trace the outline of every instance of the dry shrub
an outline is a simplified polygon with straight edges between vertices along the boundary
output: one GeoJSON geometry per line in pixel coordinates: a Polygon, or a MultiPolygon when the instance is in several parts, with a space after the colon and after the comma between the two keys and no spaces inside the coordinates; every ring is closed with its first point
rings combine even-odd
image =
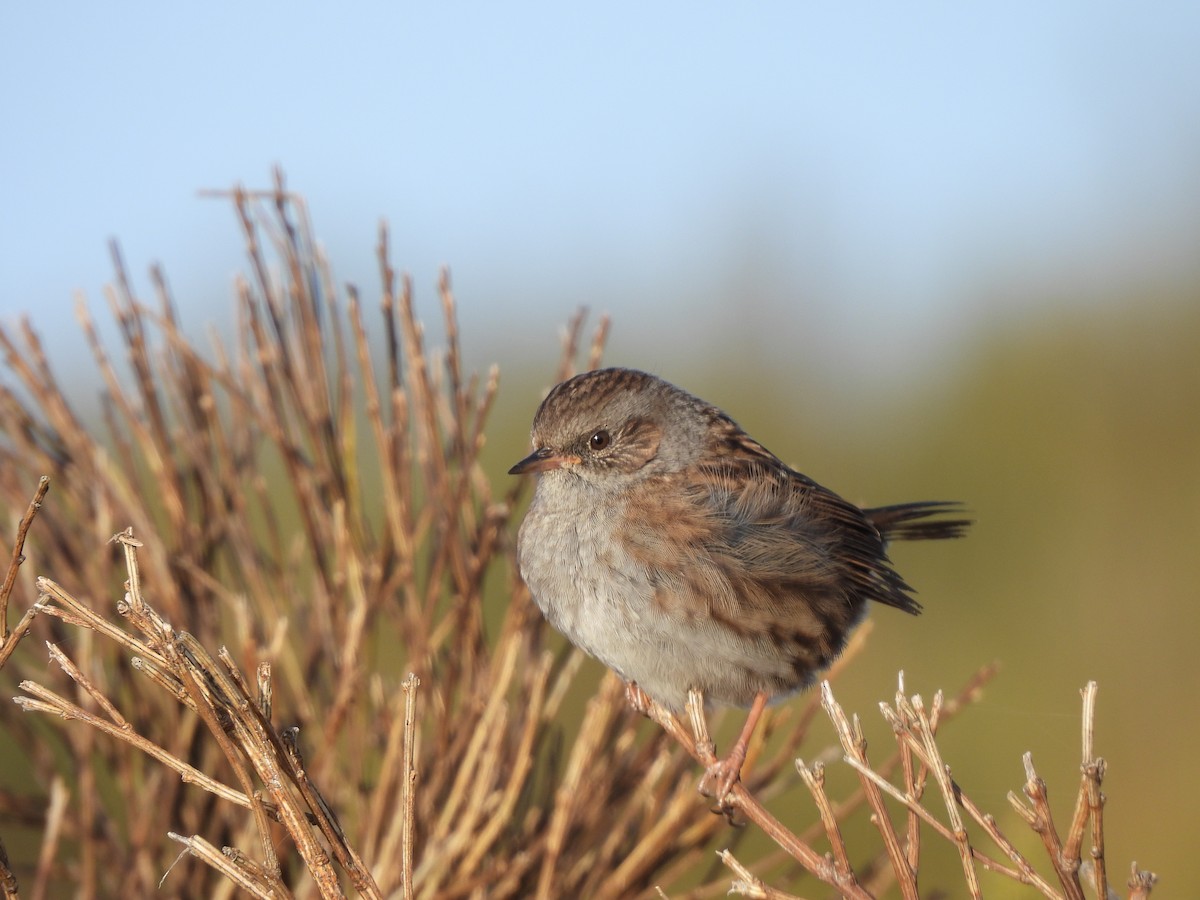
{"type": "MultiPolygon", "coordinates": [[[[700,767],[714,753],[696,697],[690,728],[654,709],[660,728],[633,714],[611,674],[578,715],[580,654],[552,642],[511,561],[512,535],[522,484],[498,496],[478,464],[498,375],[480,379],[462,372],[454,300],[447,278],[439,286],[446,346],[436,355],[426,347],[408,279],[396,276],[380,233],[382,340],[371,341],[356,291],[337,292],[315,246],[303,202],[278,180],[271,192],[230,194],[248,245],[249,277],[237,285],[237,337],[203,351],[182,334],[165,278],[154,272],[155,304],[136,298],[120,260],[109,298],[126,356],[123,368],[113,362],[83,306],[80,317],[105,388],[101,414],[86,418],[71,408],[30,325],[0,333],[11,381],[0,389],[0,498],[18,536],[0,602],[0,687],[22,691],[3,715],[10,777],[0,777],[0,838],[15,834],[29,851],[15,864],[0,850],[0,895],[41,897],[72,890],[79,896],[341,896],[348,887],[367,897],[716,897],[733,887],[748,896],[787,897],[766,885],[824,882],[846,897],[869,897],[893,884],[903,897],[916,897],[922,835],[956,847],[969,893],[979,895],[979,871],[992,871],[1053,897],[1082,897],[1081,877],[1106,892],[1100,785],[1105,766],[1090,747],[1095,685],[1086,688],[1083,770],[1075,813],[1062,837],[1052,821],[1043,784],[1027,758],[1026,801],[1011,798],[1047,848],[1040,874],[953,781],[936,744],[937,729],[979,692],[988,669],[951,701],[898,695],[884,710],[897,742],[887,761],[872,766],[857,719],[845,716],[829,687],[770,713],[724,815],[713,815],[695,790],[700,767]],[[794,759],[822,706],[860,783],[840,800],[826,795],[823,766],[794,759]],[[869,808],[882,842],[851,852],[840,829],[858,809],[869,808]],[[713,852],[758,829],[773,841],[750,864],[713,852]],[[790,806],[777,814],[811,826],[786,825],[767,808],[800,780],[816,802],[790,806]],[[47,672],[34,636],[46,638],[57,671],[47,672]],[[19,567],[27,534],[38,577],[19,567]],[[10,599],[23,614],[9,630],[10,599]]],[[[568,327],[558,378],[600,361],[605,329],[581,351],[581,316],[568,327]]],[[[1134,870],[1130,896],[1148,894],[1154,876],[1134,870]]]]}

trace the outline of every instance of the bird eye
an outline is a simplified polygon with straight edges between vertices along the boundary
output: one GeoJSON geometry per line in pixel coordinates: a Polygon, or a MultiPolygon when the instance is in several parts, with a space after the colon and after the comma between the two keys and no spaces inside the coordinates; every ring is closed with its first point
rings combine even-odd
{"type": "Polygon", "coordinates": [[[594,451],[601,451],[608,447],[611,442],[611,436],[607,430],[599,430],[590,437],[589,442],[589,447],[594,451]]]}

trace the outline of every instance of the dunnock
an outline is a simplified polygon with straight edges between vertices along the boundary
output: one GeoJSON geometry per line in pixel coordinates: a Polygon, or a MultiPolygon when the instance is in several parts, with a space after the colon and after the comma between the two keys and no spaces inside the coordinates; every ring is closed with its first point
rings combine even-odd
{"type": "Polygon", "coordinates": [[[864,510],[785,465],[723,412],[654,375],[612,367],[579,375],[554,387],[536,412],[532,430],[533,452],[510,469],[510,474],[539,473],[535,494],[518,536],[520,572],[547,620],[575,644],[617,672],[637,698],[639,691],[674,713],[684,709],[689,689],[700,689],[707,701],[750,708],[747,722],[732,750],[706,773],[720,801],[739,777],[749,738],[767,701],[804,688],[838,656],[870,600],[916,615],[921,609],[885,554],[886,540],[960,537],[970,521],[943,517],[961,509],[954,503],[920,502],[864,510]]]}

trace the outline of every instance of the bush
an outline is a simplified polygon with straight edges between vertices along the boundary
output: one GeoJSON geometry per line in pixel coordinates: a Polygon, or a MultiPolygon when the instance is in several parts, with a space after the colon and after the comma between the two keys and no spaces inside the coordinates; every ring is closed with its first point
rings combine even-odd
{"type": "MultiPolygon", "coordinates": [[[[975,696],[993,672],[987,668],[953,700],[904,696],[882,707],[897,744],[887,761],[871,764],[857,718],[846,717],[827,682],[807,699],[769,711],[724,815],[711,815],[694,786],[713,752],[698,697],[689,728],[655,708],[649,724],[627,707],[620,682],[610,673],[593,696],[577,677],[582,656],[551,638],[516,573],[511,551],[522,482],[497,494],[478,464],[499,373],[480,379],[463,373],[449,278],[439,286],[446,347],[436,354],[427,348],[408,279],[396,276],[380,233],[382,342],[370,340],[356,291],[337,292],[315,246],[303,202],[278,180],[273,191],[230,193],[248,246],[250,276],[237,284],[237,336],[204,352],[182,334],[166,279],[155,271],[156,305],[137,300],[119,259],[111,301],[128,366],[118,370],[85,309],[81,320],[106,392],[95,422],[74,411],[28,323],[0,335],[13,383],[0,388],[0,499],[18,533],[0,602],[0,686],[20,681],[19,708],[57,717],[3,713],[10,748],[0,783],[0,838],[10,838],[15,864],[0,850],[0,895],[16,897],[18,872],[34,898],[70,890],[82,896],[226,896],[236,885],[254,896],[340,896],[348,887],[367,897],[718,896],[731,884],[711,853],[761,829],[771,840],[749,848],[753,864],[722,852],[737,891],[757,897],[787,897],[764,883],[809,884],[815,876],[846,897],[868,897],[895,883],[903,897],[916,897],[923,833],[954,847],[971,895],[979,895],[979,871],[999,873],[1051,897],[1082,897],[1081,879],[1107,897],[1101,786],[1105,766],[1091,748],[1095,685],[1085,688],[1083,770],[1074,814],[1064,834],[1053,824],[1044,785],[1027,756],[1026,800],[1010,797],[1046,848],[1042,875],[951,778],[936,742],[937,730],[975,696]],[[823,706],[859,782],[837,802],[826,793],[824,766],[794,759],[823,706]],[[849,849],[841,829],[865,806],[883,841],[849,849]],[[768,810],[799,779],[816,804],[793,804],[778,815],[812,826],[786,825],[768,810]],[[51,659],[65,674],[46,673],[27,636],[48,637],[51,659]],[[41,578],[19,568],[27,536],[41,578]],[[10,632],[7,608],[35,596],[10,632]],[[898,803],[898,825],[884,799],[898,803]]],[[[558,378],[600,362],[605,323],[585,349],[581,315],[568,327],[558,378]]],[[[1148,895],[1154,876],[1134,870],[1130,896],[1148,895]]],[[[828,678],[835,678],[865,640],[865,627],[828,678]]]]}

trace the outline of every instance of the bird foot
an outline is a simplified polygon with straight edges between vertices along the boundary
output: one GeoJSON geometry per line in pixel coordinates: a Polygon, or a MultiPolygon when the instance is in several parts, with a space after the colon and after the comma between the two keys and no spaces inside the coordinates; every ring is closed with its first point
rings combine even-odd
{"type": "Polygon", "coordinates": [[[750,739],[767,703],[768,697],[764,692],[759,692],[755,697],[741,733],[729,752],[724,758],[709,764],[699,786],[700,793],[716,798],[718,809],[727,813],[734,805],[730,795],[734,786],[740,779],[741,772],[746,760],[750,739]]]}
{"type": "Polygon", "coordinates": [[[735,745],[727,756],[709,765],[699,784],[699,792],[716,800],[719,808],[725,809],[732,805],[729,796],[734,786],[740,779],[741,770],[745,762],[746,754],[746,747],[740,743],[735,745]]]}

